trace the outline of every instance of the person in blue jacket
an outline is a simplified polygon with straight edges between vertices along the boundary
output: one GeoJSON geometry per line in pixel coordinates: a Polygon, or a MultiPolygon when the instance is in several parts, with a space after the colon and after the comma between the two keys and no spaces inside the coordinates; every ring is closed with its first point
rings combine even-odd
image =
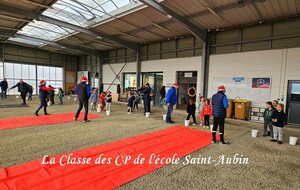
{"type": "Polygon", "coordinates": [[[225,94],[225,88],[223,85],[218,87],[218,91],[217,93],[213,95],[212,99],[213,119],[212,139],[212,143],[216,143],[216,134],[218,126],[219,126],[220,142],[220,144],[228,144],[224,139],[224,127],[226,115],[226,110],[228,107],[228,102],[227,98],[225,94]]]}
{"type": "Polygon", "coordinates": [[[84,119],[83,121],[84,123],[89,122],[88,117],[88,102],[91,94],[91,90],[89,85],[86,84],[88,80],[86,76],[82,76],[81,80],[81,84],[80,82],[75,89],[75,92],[77,95],[79,103],[79,106],[74,118],[75,121],[77,121],[77,117],[78,118],[81,111],[83,107],[85,108],[84,119]]]}
{"type": "Polygon", "coordinates": [[[171,115],[173,111],[173,106],[176,104],[177,100],[177,94],[176,92],[178,88],[178,84],[176,83],[174,83],[172,87],[168,90],[166,97],[167,110],[166,123],[173,124],[174,122],[173,120],[172,122],[171,115]]]}

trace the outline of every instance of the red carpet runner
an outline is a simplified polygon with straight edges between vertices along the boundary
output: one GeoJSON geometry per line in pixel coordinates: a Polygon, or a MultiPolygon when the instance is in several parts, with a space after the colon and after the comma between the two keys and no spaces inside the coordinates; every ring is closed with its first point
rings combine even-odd
{"type": "Polygon", "coordinates": [[[41,159],[12,167],[0,169],[0,190],[14,189],[31,190],[38,190],[42,189],[47,190],[56,190],[60,189],[67,190],[83,190],[81,189],[96,190],[113,189],[125,183],[140,177],[167,164],[156,164],[149,164],[151,154],[158,156],[168,158],[172,158],[176,153],[178,158],[182,157],[206,146],[211,143],[211,133],[201,131],[185,127],[173,127],[167,129],[137,136],[98,146],[76,151],[74,152],[49,158],[49,160],[55,159],[57,163],[45,165],[41,164],[43,159],[41,159]],[[92,158],[92,164],[85,164],[75,165],[66,164],[66,159],[63,157],[71,154],[78,158],[92,158]],[[117,166],[114,160],[118,160],[118,165],[122,160],[120,156],[130,155],[132,159],[128,163],[117,166]],[[140,153],[145,160],[145,164],[133,164],[134,159],[138,157],[140,153]],[[110,164],[107,159],[100,164],[93,162],[102,154],[102,158],[112,158],[110,164]],[[58,161],[62,158],[62,163],[67,165],[62,166],[58,161]]]}
{"type": "MultiPolygon", "coordinates": [[[[72,122],[74,117],[75,113],[65,113],[63,114],[43,115],[26,117],[14,118],[0,119],[0,130],[8,129],[13,128],[18,128],[32,126],[46,125],[53,124],[63,123],[68,122],[72,122]]],[[[100,115],[90,114],[88,116],[89,119],[100,118],[100,115]]],[[[78,119],[79,120],[83,120],[83,117],[84,113],[81,113],[78,119]]]]}

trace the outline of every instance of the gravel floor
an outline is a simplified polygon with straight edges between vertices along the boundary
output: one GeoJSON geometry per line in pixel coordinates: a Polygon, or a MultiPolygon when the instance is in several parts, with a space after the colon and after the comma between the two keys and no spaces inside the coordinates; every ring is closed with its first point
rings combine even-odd
{"type": "MultiPolygon", "coordinates": [[[[213,144],[191,154],[191,158],[211,158],[219,161],[219,157],[224,155],[224,158],[233,158],[236,153],[238,158],[248,158],[248,164],[225,164],[220,163],[204,164],[194,164],[184,165],[185,159],[181,159],[181,164],[177,165],[168,165],[124,185],[117,189],[130,189],[273,189],[300,189],[300,152],[299,139],[297,146],[292,146],[288,144],[289,136],[297,136],[300,140],[300,127],[284,127],[284,144],[280,145],[269,142],[269,137],[262,137],[262,125],[256,123],[227,119],[225,128],[226,138],[231,144],[227,146],[217,144],[213,144]],[[250,129],[258,129],[260,133],[258,138],[251,138],[250,129]]],[[[165,124],[162,120],[163,109],[158,108],[154,108],[150,118],[145,118],[142,114],[142,110],[138,111],[131,115],[126,115],[126,104],[118,103],[112,104],[112,112],[110,116],[105,116],[104,113],[99,113],[102,117],[85,124],[81,122],[77,122],[12,129],[0,131],[0,168],[7,167],[19,164],[43,157],[45,155],[54,155],[68,152],[122,139],[127,137],[134,136],[171,127],[169,124],[165,124]]],[[[28,102],[29,107],[13,108],[0,108],[0,118],[16,117],[33,115],[38,103],[36,96],[33,101],[28,102]]],[[[77,102],[65,99],[65,104],[61,106],[57,105],[48,107],[49,114],[73,112],[77,109],[77,102]]],[[[184,123],[185,111],[174,111],[173,117],[176,125],[180,125],[184,123]]],[[[16,100],[14,96],[6,100],[0,100],[0,104],[14,104],[21,103],[20,99],[16,100]]],[[[192,128],[200,130],[205,130],[198,126],[192,128]]]]}

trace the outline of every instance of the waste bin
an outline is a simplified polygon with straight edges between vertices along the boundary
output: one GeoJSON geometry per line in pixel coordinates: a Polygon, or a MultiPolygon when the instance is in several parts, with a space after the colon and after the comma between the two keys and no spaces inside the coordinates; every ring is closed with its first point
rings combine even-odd
{"type": "Polygon", "coordinates": [[[249,114],[251,102],[249,100],[245,100],[241,99],[242,100],[235,100],[234,105],[235,108],[234,113],[234,117],[235,119],[248,120],[249,118],[249,114]]]}
{"type": "Polygon", "coordinates": [[[228,107],[226,111],[226,117],[229,118],[233,118],[234,114],[234,100],[230,99],[228,99],[228,107]]]}

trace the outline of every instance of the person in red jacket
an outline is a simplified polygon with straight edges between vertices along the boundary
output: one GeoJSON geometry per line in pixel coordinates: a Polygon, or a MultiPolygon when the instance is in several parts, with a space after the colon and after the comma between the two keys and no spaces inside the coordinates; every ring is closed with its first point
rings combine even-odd
{"type": "Polygon", "coordinates": [[[39,93],[40,105],[35,112],[34,115],[39,116],[38,113],[41,108],[44,108],[44,115],[50,115],[47,112],[47,94],[49,90],[54,90],[55,88],[50,87],[46,87],[46,82],[45,80],[41,80],[40,83],[39,89],[39,93]]]}
{"type": "Polygon", "coordinates": [[[202,111],[200,114],[201,114],[200,117],[204,117],[204,127],[203,127],[204,129],[209,128],[210,124],[209,119],[210,121],[210,117],[212,117],[212,106],[210,105],[210,101],[208,98],[203,106],[202,111]]]}
{"type": "Polygon", "coordinates": [[[105,100],[105,95],[106,97],[105,92],[102,92],[99,97],[101,104],[101,110],[104,111],[106,105],[105,100]]]}

